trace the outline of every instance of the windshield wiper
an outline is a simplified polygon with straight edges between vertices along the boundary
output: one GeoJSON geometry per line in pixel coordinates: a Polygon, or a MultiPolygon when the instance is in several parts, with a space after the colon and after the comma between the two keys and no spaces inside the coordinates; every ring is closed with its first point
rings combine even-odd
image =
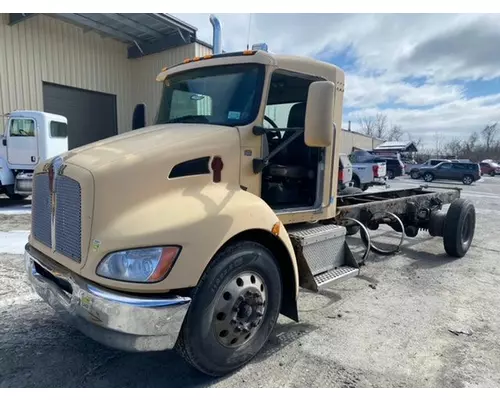
{"type": "Polygon", "coordinates": [[[169,120],[164,123],[210,123],[210,121],[205,116],[201,115],[187,115],[169,120]]]}

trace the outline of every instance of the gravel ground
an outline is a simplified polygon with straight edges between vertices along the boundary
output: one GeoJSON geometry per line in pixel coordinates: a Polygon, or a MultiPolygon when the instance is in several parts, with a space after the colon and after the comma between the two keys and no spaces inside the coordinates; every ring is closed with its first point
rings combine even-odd
{"type": "MultiPolygon", "coordinates": [[[[48,306],[32,294],[22,279],[22,255],[0,254],[0,387],[204,387],[208,386],[227,387],[500,387],[500,315],[500,275],[497,265],[500,249],[496,233],[500,220],[498,201],[500,194],[500,177],[486,177],[483,182],[464,188],[463,197],[469,198],[476,204],[477,226],[473,246],[465,258],[457,260],[445,256],[441,239],[422,233],[417,238],[407,239],[400,254],[388,257],[371,256],[361,276],[341,283],[319,294],[301,292],[299,303],[300,324],[282,317],[266,348],[248,365],[236,373],[218,380],[201,375],[189,367],[174,353],[130,354],[105,348],[60,322],[48,306]]],[[[29,217],[22,215],[0,215],[0,230],[25,230],[29,225],[29,217]]],[[[397,178],[392,187],[405,187],[416,182],[397,178]]]]}

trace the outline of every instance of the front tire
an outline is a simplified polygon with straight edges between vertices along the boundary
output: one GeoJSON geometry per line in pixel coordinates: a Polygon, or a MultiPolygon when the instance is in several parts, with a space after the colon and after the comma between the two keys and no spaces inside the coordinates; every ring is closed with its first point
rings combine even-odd
{"type": "Polygon", "coordinates": [[[221,376],[235,371],[250,361],[264,346],[276,323],[281,308],[282,282],[278,262],[267,248],[255,242],[244,241],[231,245],[219,253],[210,263],[194,291],[192,302],[184,322],[177,344],[177,349],[185,360],[196,369],[210,376],[221,376]]]}
{"type": "Polygon", "coordinates": [[[426,173],[423,175],[424,181],[428,182],[432,182],[434,178],[432,174],[430,173],[426,173]]]}
{"type": "Polygon", "coordinates": [[[416,171],[412,171],[410,174],[411,178],[414,179],[418,179],[420,178],[420,174],[416,171]]]}

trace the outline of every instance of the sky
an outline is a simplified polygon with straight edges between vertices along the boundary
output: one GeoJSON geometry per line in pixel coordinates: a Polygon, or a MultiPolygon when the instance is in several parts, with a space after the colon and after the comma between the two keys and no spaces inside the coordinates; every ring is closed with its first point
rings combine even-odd
{"type": "MultiPolygon", "coordinates": [[[[390,123],[399,125],[413,137],[420,137],[426,146],[432,146],[437,135],[444,141],[467,138],[473,131],[479,131],[486,125],[500,120],[500,14],[228,14],[218,13],[222,28],[222,45],[224,51],[244,50],[247,44],[266,42],[273,53],[301,55],[336,64],[346,72],[346,89],[344,101],[344,129],[350,119],[354,130],[359,129],[359,118],[385,113],[390,123]]],[[[209,14],[172,14],[198,28],[197,38],[212,44],[212,27],[209,21],[209,14]]]]}

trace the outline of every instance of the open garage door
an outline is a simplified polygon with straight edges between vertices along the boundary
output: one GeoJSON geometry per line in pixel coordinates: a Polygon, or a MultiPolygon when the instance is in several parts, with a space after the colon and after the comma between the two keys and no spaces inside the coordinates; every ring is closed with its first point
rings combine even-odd
{"type": "Polygon", "coordinates": [[[64,116],[68,119],[68,147],[71,149],[109,137],[117,134],[117,117],[116,96],[114,95],[43,82],[43,94],[44,108],[45,112],[57,114],[64,116]]]}

